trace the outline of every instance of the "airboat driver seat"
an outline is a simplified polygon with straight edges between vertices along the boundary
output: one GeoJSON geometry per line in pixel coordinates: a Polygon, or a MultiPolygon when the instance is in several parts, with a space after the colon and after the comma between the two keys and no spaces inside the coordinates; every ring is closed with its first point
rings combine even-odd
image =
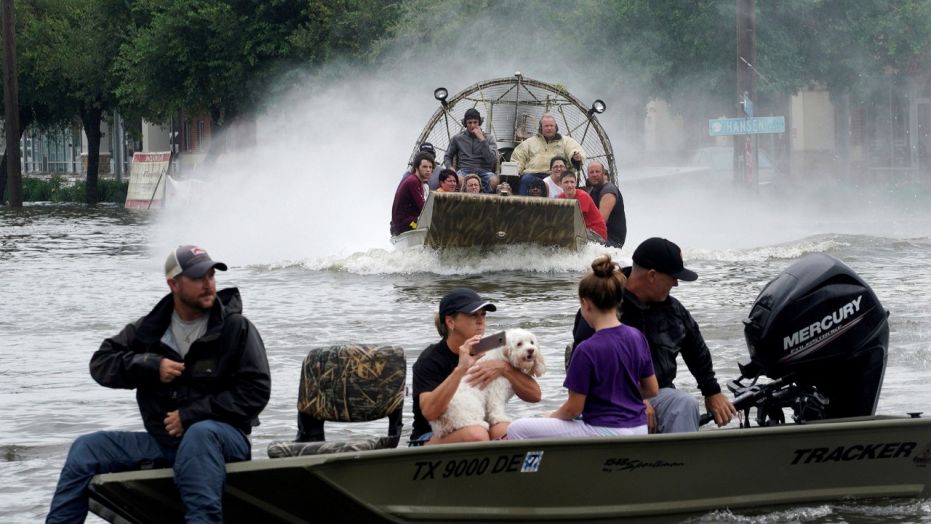
{"type": "Polygon", "coordinates": [[[403,349],[395,346],[358,345],[351,344],[312,349],[303,361],[298,397],[298,432],[295,442],[271,442],[267,448],[268,457],[274,458],[390,448],[397,447],[401,434],[407,365],[403,349]],[[325,441],[324,422],[366,422],[388,417],[387,435],[339,441],[325,441]]]}

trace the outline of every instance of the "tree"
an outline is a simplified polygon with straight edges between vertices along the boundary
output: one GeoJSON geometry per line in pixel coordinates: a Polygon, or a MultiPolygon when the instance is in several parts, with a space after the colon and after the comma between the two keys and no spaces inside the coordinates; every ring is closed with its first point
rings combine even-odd
{"type": "MultiPolygon", "coordinates": [[[[63,30],[62,26],[43,17],[41,13],[55,8],[59,3],[52,0],[22,0],[15,3],[17,32],[17,53],[19,92],[20,139],[29,126],[52,127],[66,123],[72,116],[60,96],[64,91],[64,87],[54,69],[40,49],[41,42],[47,41],[54,34],[63,30]]],[[[4,202],[4,195],[7,176],[7,158],[5,150],[0,165],[0,202],[4,202]]]]}
{"type": "Polygon", "coordinates": [[[75,117],[80,121],[88,141],[88,153],[86,191],[86,204],[96,206],[101,136],[100,123],[104,114],[116,108],[115,79],[110,68],[123,39],[128,13],[125,2],[121,0],[70,0],[66,2],[51,0],[24,0],[18,3],[17,17],[22,17],[21,34],[20,87],[25,96],[20,103],[24,113],[23,128],[29,123],[50,127],[70,123],[75,117]]]}
{"type": "MultiPolygon", "coordinates": [[[[210,115],[214,127],[221,131],[240,119],[249,119],[271,83],[289,69],[308,64],[318,64],[345,54],[364,55],[380,30],[392,17],[381,18],[394,4],[375,0],[271,0],[260,2],[245,0],[179,0],[172,2],[141,0],[134,5],[133,14],[137,24],[113,68],[123,80],[117,91],[122,101],[155,122],[166,122],[179,111],[204,112],[210,115]]],[[[226,137],[220,133],[215,134],[206,158],[209,162],[229,146],[226,137]]]]}
{"type": "Polygon", "coordinates": [[[68,59],[62,61],[62,72],[69,86],[68,98],[72,103],[81,122],[88,142],[88,152],[86,190],[86,203],[90,206],[95,206],[98,200],[97,187],[101,138],[100,123],[105,113],[112,112],[117,106],[116,88],[118,81],[111,67],[125,38],[126,23],[129,19],[126,4],[123,0],[69,0],[64,10],[68,25],[72,28],[64,40],[68,48],[58,51],[69,54],[68,59]]]}

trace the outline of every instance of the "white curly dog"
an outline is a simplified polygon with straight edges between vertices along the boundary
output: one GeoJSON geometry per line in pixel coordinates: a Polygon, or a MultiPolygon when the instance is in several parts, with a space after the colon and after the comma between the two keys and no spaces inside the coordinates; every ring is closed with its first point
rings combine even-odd
{"type": "MultiPolygon", "coordinates": [[[[487,430],[495,424],[512,420],[505,414],[505,405],[514,394],[511,383],[504,377],[498,377],[483,389],[468,384],[466,380],[462,380],[445,413],[436,420],[430,422],[435,437],[442,437],[460,428],[471,426],[480,426],[487,430]]],[[[523,372],[534,377],[542,376],[545,371],[544,360],[535,336],[530,332],[523,329],[506,330],[506,346],[488,351],[481,360],[497,359],[506,361],[523,372]]]]}

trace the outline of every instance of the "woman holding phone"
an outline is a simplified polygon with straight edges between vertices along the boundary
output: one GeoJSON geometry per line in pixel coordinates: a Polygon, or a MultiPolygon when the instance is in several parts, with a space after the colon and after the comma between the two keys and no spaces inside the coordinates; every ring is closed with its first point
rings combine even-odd
{"type": "Polygon", "coordinates": [[[594,335],[579,345],[572,354],[563,385],[568,389],[568,398],[560,407],[543,418],[524,418],[512,422],[508,429],[508,439],[632,435],[648,433],[644,399],[657,395],[658,386],[647,341],[640,331],[622,324],[618,319],[618,308],[621,302],[626,279],[617,264],[607,254],[595,260],[591,266],[592,270],[579,283],[579,296],[582,317],[596,330],[594,335]]]}

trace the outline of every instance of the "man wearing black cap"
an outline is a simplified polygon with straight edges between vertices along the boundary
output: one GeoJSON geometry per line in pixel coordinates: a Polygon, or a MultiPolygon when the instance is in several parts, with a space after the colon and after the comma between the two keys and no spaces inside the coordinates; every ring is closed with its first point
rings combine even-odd
{"type": "Polygon", "coordinates": [[[493,136],[482,131],[481,126],[483,120],[478,110],[473,107],[466,110],[462,123],[465,129],[452,137],[444,157],[444,163],[446,167],[452,169],[454,164],[461,180],[468,174],[477,174],[482,181],[483,193],[493,193],[497,184],[497,179],[495,172],[498,160],[497,144],[493,136]]]}
{"type": "Polygon", "coordinates": [[[413,407],[414,419],[411,441],[433,444],[474,441],[483,441],[500,438],[506,435],[508,423],[499,423],[487,430],[480,426],[471,426],[458,429],[441,438],[432,437],[429,421],[438,419],[446,410],[461,381],[465,379],[471,384],[482,388],[501,375],[510,381],[517,396],[526,402],[538,402],[541,398],[541,391],[535,380],[503,360],[480,361],[483,354],[475,356],[470,355],[471,349],[484,335],[486,311],[496,311],[496,305],[482,299],[474,290],[466,288],[456,288],[447,293],[441,300],[438,313],[435,317],[435,324],[441,340],[423,350],[413,367],[413,407]]]}
{"type": "Polygon", "coordinates": [[[143,466],[172,467],[188,522],[221,522],[225,463],[250,460],[252,447],[247,436],[270,398],[270,375],[263,342],[255,326],[243,316],[238,288],[216,291],[215,270],[227,271],[225,263],[213,261],[204,249],[189,244],[172,250],[165,263],[166,280],[171,291],[146,315],[103,342],[90,361],[91,376],[100,384],[112,388],[134,389],[146,432],[103,431],[78,437],[70,448],[46,522],[83,522],[88,511],[87,487],[95,474],[138,469],[143,466]]]}
{"type": "MultiPolygon", "coordinates": [[[[439,187],[439,176],[441,169],[434,168],[427,182],[428,188],[433,191],[439,187]]],[[[425,142],[419,145],[417,153],[425,153],[432,157],[435,162],[436,156],[436,151],[431,142],[425,142]]],[[[402,174],[400,179],[402,183],[410,174],[414,174],[415,170],[413,160],[402,174]]]]}
{"type": "MultiPolygon", "coordinates": [[[[643,332],[649,343],[660,390],[658,395],[646,402],[651,431],[666,433],[697,431],[699,419],[697,400],[689,393],[676,389],[673,383],[677,370],[676,358],[680,354],[697,382],[705,401],[705,407],[720,427],[727,424],[736,413],[734,406],[725,396],[716,380],[710,352],[702,337],[696,322],[682,304],[668,293],[680,281],[695,281],[698,277],[696,273],[684,267],[680,248],[670,240],[654,237],[643,241],[634,251],[632,267],[623,268],[627,281],[620,310],[622,322],[643,332]]],[[[589,337],[594,332],[577,313],[574,329],[574,346],[589,337]]]]}

